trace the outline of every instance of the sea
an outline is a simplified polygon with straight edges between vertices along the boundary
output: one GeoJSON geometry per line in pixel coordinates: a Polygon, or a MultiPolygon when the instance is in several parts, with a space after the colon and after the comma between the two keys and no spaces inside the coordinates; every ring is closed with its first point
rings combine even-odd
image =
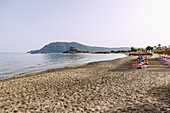
{"type": "Polygon", "coordinates": [[[94,54],[78,53],[74,54],[66,53],[59,53],[41,54],[36,54],[18,53],[0,53],[0,79],[7,78],[15,76],[19,76],[33,73],[43,71],[50,69],[62,68],[63,67],[81,64],[99,61],[112,60],[125,57],[127,56],[124,54],[94,54]]]}

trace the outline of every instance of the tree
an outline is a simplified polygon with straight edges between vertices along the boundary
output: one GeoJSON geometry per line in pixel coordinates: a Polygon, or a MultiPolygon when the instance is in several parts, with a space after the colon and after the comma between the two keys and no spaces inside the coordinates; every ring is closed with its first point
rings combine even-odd
{"type": "Polygon", "coordinates": [[[146,50],[153,50],[153,47],[149,46],[148,47],[147,45],[146,50]]]}
{"type": "Polygon", "coordinates": [[[144,48],[141,48],[142,51],[144,51],[144,48]]]}
{"type": "Polygon", "coordinates": [[[168,47],[166,46],[164,46],[160,49],[164,50],[168,47]]]}
{"type": "Polygon", "coordinates": [[[158,50],[161,50],[161,44],[158,44],[158,50]]]}
{"type": "Polygon", "coordinates": [[[161,47],[161,44],[158,44],[159,47],[161,47]]]}
{"type": "Polygon", "coordinates": [[[131,51],[136,51],[138,50],[133,47],[131,47],[131,51]]]}

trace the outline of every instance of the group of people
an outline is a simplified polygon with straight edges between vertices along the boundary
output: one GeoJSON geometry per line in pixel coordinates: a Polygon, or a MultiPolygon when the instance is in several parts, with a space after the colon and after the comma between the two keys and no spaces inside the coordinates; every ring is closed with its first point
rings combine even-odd
{"type": "Polygon", "coordinates": [[[148,65],[148,61],[147,56],[138,56],[137,61],[131,65],[133,66],[131,67],[138,68],[143,68],[147,66],[148,65]]]}
{"type": "Polygon", "coordinates": [[[156,57],[156,58],[165,64],[169,64],[167,65],[170,66],[170,57],[162,55],[159,55],[159,57],[156,57]]]}

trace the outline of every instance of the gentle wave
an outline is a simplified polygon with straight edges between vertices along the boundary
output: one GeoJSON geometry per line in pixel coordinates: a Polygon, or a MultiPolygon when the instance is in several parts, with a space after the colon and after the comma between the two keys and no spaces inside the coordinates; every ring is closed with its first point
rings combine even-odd
{"type": "Polygon", "coordinates": [[[87,63],[97,61],[111,60],[119,58],[126,57],[126,55],[122,54],[68,54],[59,53],[45,54],[7,54],[3,53],[5,54],[0,54],[0,78],[5,78],[9,77],[16,76],[33,73],[43,71],[50,69],[58,68],[75,65],[87,63]]]}

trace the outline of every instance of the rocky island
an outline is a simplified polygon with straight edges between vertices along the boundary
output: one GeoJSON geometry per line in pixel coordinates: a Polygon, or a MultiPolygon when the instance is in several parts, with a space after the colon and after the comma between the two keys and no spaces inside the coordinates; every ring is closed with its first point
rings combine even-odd
{"type": "Polygon", "coordinates": [[[62,53],[91,53],[88,51],[81,51],[79,50],[75,47],[70,47],[69,50],[68,50],[62,53]]]}

